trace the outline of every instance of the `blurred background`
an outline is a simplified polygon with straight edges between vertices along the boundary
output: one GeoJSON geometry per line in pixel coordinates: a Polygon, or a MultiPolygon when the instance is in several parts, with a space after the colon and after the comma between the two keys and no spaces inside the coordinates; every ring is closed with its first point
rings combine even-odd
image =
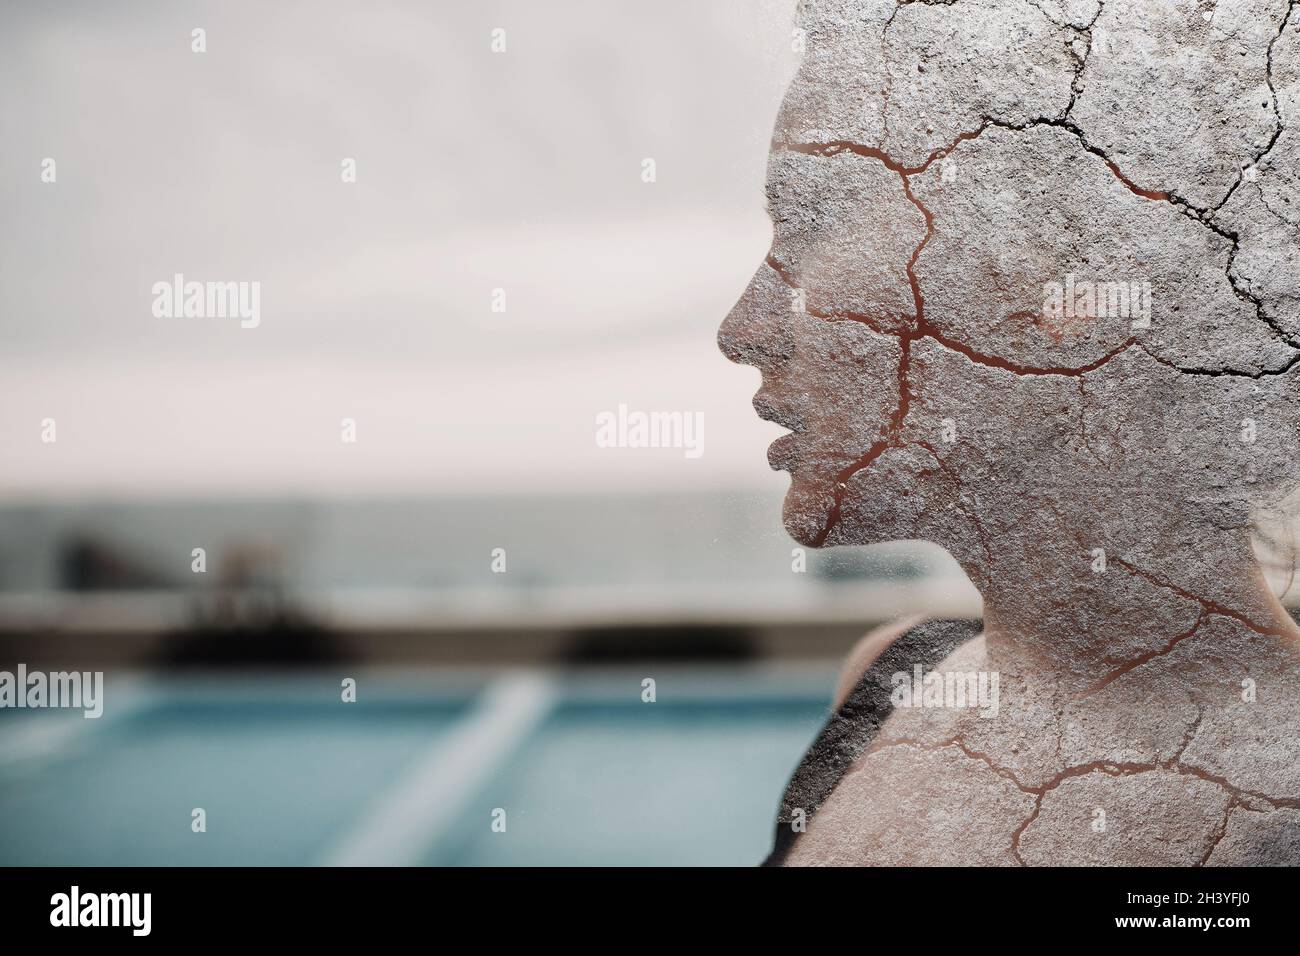
{"type": "Polygon", "coordinates": [[[105,716],[89,721],[78,711],[0,710],[0,864],[756,864],[766,853],[783,784],[826,717],[838,661],[868,627],[907,612],[978,616],[978,595],[942,550],[918,544],[801,555],[779,525],[786,476],[768,471],[764,449],[782,431],[752,413],[758,371],[726,363],[713,344],[717,326],[768,249],[763,183],[768,137],[793,67],[793,0],[304,3],[148,2],[6,6],[0,16],[0,186],[7,214],[0,228],[0,668],[105,671],[105,716]],[[189,280],[260,282],[261,320],[155,317],[152,286],[179,273],[189,280]],[[598,447],[595,418],[619,407],[702,415],[703,450],[598,447]],[[207,832],[191,831],[192,809],[205,809],[207,832]],[[342,701],[343,680],[356,681],[356,702],[342,701]]]}

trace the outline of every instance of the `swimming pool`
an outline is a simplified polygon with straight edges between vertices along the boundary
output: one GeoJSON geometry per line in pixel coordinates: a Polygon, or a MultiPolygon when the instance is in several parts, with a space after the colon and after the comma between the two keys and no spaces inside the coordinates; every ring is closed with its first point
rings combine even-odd
{"type": "Polygon", "coordinates": [[[339,674],[233,674],[222,676],[108,675],[104,718],[57,711],[0,712],[0,865],[754,865],[768,850],[775,807],[789,774],[825,718],[833,675],[826,668],[647,667],[564,671],[356,672],[357,700],[342,702],[339,674]],[[655,679],[654,702],[642,699],[646,674],[655,679]]]}

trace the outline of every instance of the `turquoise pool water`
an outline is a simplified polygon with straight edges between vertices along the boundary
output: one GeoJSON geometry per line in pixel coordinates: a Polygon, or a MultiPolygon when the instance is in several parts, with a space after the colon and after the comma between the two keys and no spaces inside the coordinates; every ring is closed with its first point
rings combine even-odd
{"type": "Polygon", "coordinates": [[[495,675],[363,675],[356,703],[342,703],[334,676],[165,679],[110,683],[102,720],[59,711],[0,711],[0,865],[285,865],[349,862],[451,865],[753,865],[766,853],[779,792],[824,719],[830,674],[698,669],[660,675],[655,702],[642,701],[640,673],[552,674],[528,682],[525,702],[495,675]],[[207,831],[193,832],[193,809],[203,808],[207,831]]]}

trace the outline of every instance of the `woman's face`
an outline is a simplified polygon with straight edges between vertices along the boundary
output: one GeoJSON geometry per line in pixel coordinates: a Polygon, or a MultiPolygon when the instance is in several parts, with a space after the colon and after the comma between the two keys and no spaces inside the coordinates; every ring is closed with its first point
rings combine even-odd
{"type": "Polygon", "coordinates": [[[1232,284],[1233,242],[1168,199],[1134,184],[1071,131],[1048,123],[1015,130],[989,124],[909,168],[871,147],[775,144],[771,153],[767,191],[775,236],[769,253],[718,333],[724,355],[763,372],[754,406],[759,415],[791,430],[768,449],[769,464],[792,474],[783,517],[794,539],[814,546],[926,537],[976,561],[1000,523],[1046,507],[1141,525],[1143,513],[1171,495],[1222,511],[1227,522],[1239,521],[1257,482],[1279,478],[1296,444],[1288,371],[1299,354],[1232,284]]]}
{"type": "Polygon", "coordinates": [[[768,450],[771,465],[792,474],[783,517],[793,538],[813,546],[924,537],[948,547],[968,568],[986,562],[997,540],[1044,513],[1067,515],[1082,539],[1136,540],[1173,500],[1219,527],[1239,527],[1270,485],[1291,483],[1298,444],[1294,368],[1300,361],[1300,235],[1288,213],[1300,204],[1300,19],[1277,5],[1222,4],[1207,19],[1194,4],[1078,3],[1044,9],[1014,0],[958,0],[983,12],[959,17],[950,6],[871,0],[818,0],[804,5],[797,32],[807,50],[778,117],[766,184],[774,235],[770,251],[718,333],[724,354],[763,372],[754,406],[761,416],[791,429],[768,450]]]}

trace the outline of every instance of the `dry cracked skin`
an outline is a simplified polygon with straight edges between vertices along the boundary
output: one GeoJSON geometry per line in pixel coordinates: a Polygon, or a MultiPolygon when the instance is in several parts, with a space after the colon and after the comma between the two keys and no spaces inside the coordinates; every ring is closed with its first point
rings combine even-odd
{"type": "Polygon", "coordinates": [[[767,181],[773,246],[718,334],[725,355],[762,371],[756,411],[791,430],[769,449],[769,464],[791,473],[784,523],[795,540],[817,548],[919,539],[940,543],[959,561],[985,598],[984,624],[933,621],[906,635],[869,670],[805,757],[781,803],[775,860],[796,864],[1300,864],[1300,632],[1269,589],[1251,545],[1255,527],[1296,499],[1300,397],[1300,15],[1293,0],[818,0],[799,9],[807,50],[777,119],[767,181]],[[897,674],[996,675],[996,713],[951,702],[902,706],[897,674]]]}

